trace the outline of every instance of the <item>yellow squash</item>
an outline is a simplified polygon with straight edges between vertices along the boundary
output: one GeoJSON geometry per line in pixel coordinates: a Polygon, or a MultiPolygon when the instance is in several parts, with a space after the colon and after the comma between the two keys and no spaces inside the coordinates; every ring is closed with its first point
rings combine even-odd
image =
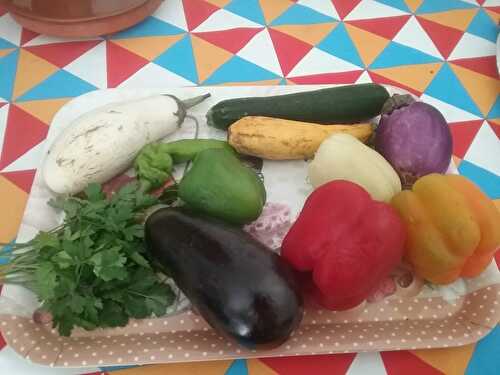
{"type": "Polygon", "coordinates": [[[338,125],[322,125],[311,123],[257,116],[247,116],[233,123],[228,130],[228,142],[240,153],[259,157],[265,159],[279,160],[308,159],[312,158],[322,142],[329,136],[336,133],[347,133],[366,143],[372,134],[372,126],[368,124],[338,125]]]}

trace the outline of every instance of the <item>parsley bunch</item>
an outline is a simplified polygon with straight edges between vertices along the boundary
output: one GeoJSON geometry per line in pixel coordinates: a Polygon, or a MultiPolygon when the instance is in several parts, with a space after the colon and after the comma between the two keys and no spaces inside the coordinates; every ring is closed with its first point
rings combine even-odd
{"type": "Polygon", "coordinates": [[[15,245],[12,251],[0,250],[0,258],[7,258],[8,264],[0,266],[0,282],[24,285],[34,291],[42,303],[42,307],[53,315],[53,326],[58,328],[59,334],[69,336],[74,326],[90,330],[100,327],[114,327],[127,325],[129,318],[144,318],[154,315],[158,316],[164,314],[167,307],[173,303],[175,296],[169,285],[164,283],[146,258],[143,239],[144,231],[140,221],[145,209],[157,203],[157,199],[140,189],[138,183],[129,183],[108,200],[98,184],[89,185],[85,191],[85,198],[71,196],[51,201],[51,205],[64,211],[65,217],[63,224],[50,232],[41,232],[28,243],[15,245]]]}

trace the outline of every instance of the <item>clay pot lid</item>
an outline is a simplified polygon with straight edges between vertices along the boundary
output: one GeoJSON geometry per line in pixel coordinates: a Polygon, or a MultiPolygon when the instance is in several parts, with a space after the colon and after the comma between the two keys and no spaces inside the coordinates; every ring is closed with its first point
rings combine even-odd
{"type": "Polygon", "coordinates": [[[0,4],[4,5],[8,10],[21,16],[41,21],[63,23],[68,23],[90,21],[114,16],[133,11],[136,8],[143,6],[149,0],[0,0],[0,4]]]}

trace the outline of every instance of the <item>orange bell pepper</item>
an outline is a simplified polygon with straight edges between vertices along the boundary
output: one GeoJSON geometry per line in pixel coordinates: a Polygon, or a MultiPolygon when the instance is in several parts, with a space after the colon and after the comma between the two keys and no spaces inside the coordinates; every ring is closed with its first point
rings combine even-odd
{"type": "Polygon", "coordinates": [[[474,277],[481,273],[491,262],[496,250],[500,247],[500,213],[490,199],[473,183],[463,176],[431,174],[421,178],[414,184],[413,189],[400,192],[391,201],[392,206],[398,211],[406,225],[407,231],[406,250],[405,259],[412,264],[417,275],[436,284],[448,284],[460,277],[474,277]]]}

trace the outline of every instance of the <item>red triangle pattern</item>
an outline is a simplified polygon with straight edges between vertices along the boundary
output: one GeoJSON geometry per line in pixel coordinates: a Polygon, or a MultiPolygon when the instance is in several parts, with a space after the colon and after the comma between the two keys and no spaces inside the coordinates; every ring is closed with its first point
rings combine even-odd
{"type": "Polygon", "coordinates": [[[418,96],[420,96],[422,93],[411,87],[404,85],[399,82],[394,81],[380,75],[372,71],[369,71],[368,73],[374,83],[385,84],[386,84],[402,88],[418,96]]]}
{"type": "Polygon", "coordinates": [[[25,171],[2,172],[1,175],[10,181],[23,190],[28,193],[31,191],[31,187],[34,179],[36,170],[23,170],[25,171]]]}
{"type": "Polygon", "coordinates": [[[188,28],[189,31],[193,30],[208,18],[212,14],[220,8],[212,4],[202,0],[183,0],[184,11],[188,28]]]}
{"type": "Polygon", "coordinates": [[[25,28],[23,28],[21,34],[21,43],[20,41],[21,46],[22,46],[36,37],[40,34],[25,28]]]}
{"type": "Polygon", "coordinates": [[[401,29],[406,23],[410,17],[410,15],[401,15],[403,16],[388,17],[369,19],[346,21],[347,23],[360,28],[364,30],[391,40],[395,37],[395,36],[401,29]]]}
{"type": "Polygon", "coordinates": [[[290,81],[297,84],[326,84],[330,83],[335,84],[351,84],[356,82],[363,72],[363,70],[356,70],[358,71],[353,71],[334,73],[330,73],[320,74],[298,77],[289,78],[289,82],[290,81]]]}
{"type": "MultiPolygon", "coordinates": [[[[2,16],[7,13],[7,9],[5,9],[1,4],[0,7],[0,16],[2,16]]],[[[1,334],[0,337],[1,339],[1,334]]]]}
{"type": "Polygon", "coordinates": [[[479,130],[482,124],[483,120],[477,120],[473,121],[470,121],[454,123],[449,124],[453,139],[453,154],[459,158],[463,159],[474,138],[479,130]]]}
{"type": "MultiPolygon", "coordinates": [[[[490,127],[500,140],[500,125],[497,125],[492,123],[488,121],[488,123],[490,126],[490,127]]],[[[500,254],[500,250],[498,253],[500,254]]]]}
{"type": "MultiPolygon", "coordinates": [[[[0,331],[0,352],[6,345],[6,343],[0,331]]],[[[0,294],[1,292],[1,287],[2,287],[0,284],[0,294]]],[[[1,8],[0,10],[0,17],[1,15],[1,8]]]]}
{"type": "Polygon", "coordinates": [[[313,360],[304,360],[304,357],[284,357],[264,358],[258,359],[279,374],[294,375],[312,374],[317,375],[346,374],[356,355],[356,353],[349,353],[347,354],[323,355],[315,355],[313,360]]]}
{"type": "Polygon", "coordinates": [[[62,68],[70,63],[101,42],[99,39],[94,41],[78,41],[58,43],[24,47],[23,48],[60,68],[62,68]]]}
{"type": "Polygon", "coordinates": [[[418,21],[422,27],[426,32],[434,43],[436,47],[443,56],[447,59],[463,35],[462,31],[427,20],[423,18],[417,17],[418,21]]]}
{"type": "Polygon", "coordinates": [[[469,58],[459,59],[451,61],[455,64],[474,71],[491,77],[496,79],[498,78],[498,74],[496,62],[496,55],[481,57],[473,58],[469,58]]]}
{"type": "Polygon", "coordinates": [[[1,103],[0,104],[0,108],[2,108],[5,104],[6,106],[7,102],[3,102],[1,103]]]}
{"type": "Polygon", "coordinates": [[[262,28],[234,28],[234,29],[218,31],[194,33],[193,34],[203,39],[208,42],[224,49],[235,54],[243,48],[256,34],[262,30],[262,28]]]}
{"type": "Polygon", "coordinates": [[[487,0],[476,0],[479,5],[483,5],[483,3],[487,0]]]}
{"type": "Polygon", "coordinates": [[[4,137],[4,143],[0,159],[0,169],[3,169],[43,140],[46,136],[48,131],[48,126],[40,120],[13,104],[10,105],[4,137]]]}
{"type": "Polygon", "coordinates": [[[496,13],[499,13],[500,15],[500,6],[486,6],[485,9],[487,9],[496,13]]]}
{"type": "Polygon", "coordinates": [[[361,1],[362,0],[335,0],[334,2],[332,1],[341,19],[341,20],[345,18],[361,1]]]}
{"type": "Polygon", "coordinates": [[[305,55],[311,50],[313,46],[279,31],[269,28],[268,30],[276,52],[283,74],[286,76],[305,55]]]}
{"type": "Polygon", "coordinates": [[[110,41],[107,41],[106,49],[107,69],[107,79],[108,87],[112,88],[116,87],[125,80],[144,66],[148,64],[148,60],[131,52],[128,50],[117,45],[110,41]]]}
{"type": "Polygon", "coordinates": [[[443,373],[437,369],[426,363],[408,351],[393,351],[389,352],[380,352],[381,356],[388,375],[398,375],[402,374],[409,375],[443,375],[443,373]]]}

